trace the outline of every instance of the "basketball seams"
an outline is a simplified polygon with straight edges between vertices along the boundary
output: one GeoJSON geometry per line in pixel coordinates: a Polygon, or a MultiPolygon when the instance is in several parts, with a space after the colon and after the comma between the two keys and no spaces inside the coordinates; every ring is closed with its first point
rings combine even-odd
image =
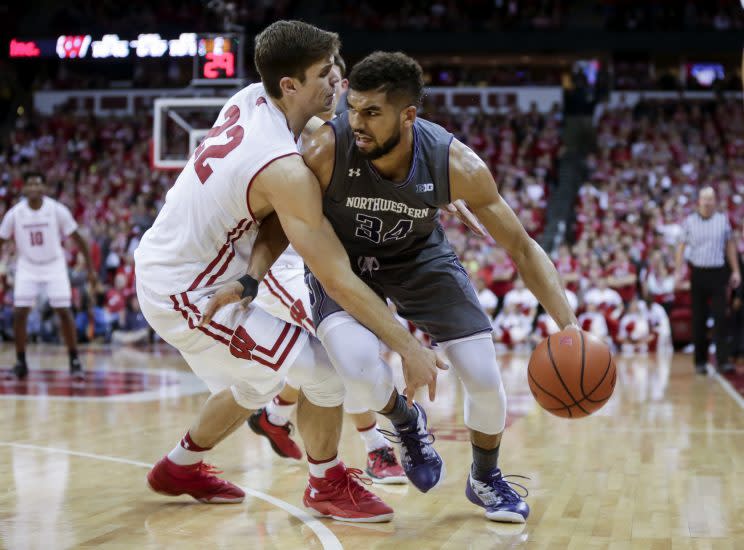
{"type": "MultiPolygon", "coordinates": [[[[600,380],[592,390],[588,394],[584,393],[584,399],[592,403],[602,402],[608,399],[612,394],[612,390],[611,388],[610,395],[602,399],[595,400],[588,397],[593,394],[600,386],[603,382],[609,372],[610,368],[612,365],[612,357],[611,353],[608,347],[608,363],[605,372],[600,380]]],[[[611,384],[612,388],[614,389],[614,384],[611,384]]],[[[582,389],[583,392],[583,386],[582,389]]]]}
{"type": "MultiPolygon", "coordinates": [[[[614,389],[614,383],[611,388],[609,395],[601,399],[596,400],[592,400],[587,397],[582,398],[579,402],[580,403],[585,401],[591,403],[603,403],[607,401],[612,396],[614,389]]],[[[564,407],[543,407],[545,410],[550,411],[562,410],[564,407]]],[[[597,410],[599,410],[599,408],[591,412],[592,415],[597,410]]]]}
{"type": "Polygon", "coordinates": [[[587,398],[587,394],[584,389],[585,358],[586,354],[585,347],[585,343],[583,333],[579,331],[580,340],[581,346],[581,361],[580,378],[579,382],[580,388],[583,398],[587,398]]]}
{"type": "Polygon", "coordinates": [[[537,381],[530,371],[528,366],[528,376],[530,379],[538,389],[548,396],[563,404],[563,407],[547,408],[545,409],[550,411],[557,410],[561,410],[565,409],[568,413],[571,418],[573,415],[571,409],[571,405],[567,405],[560,399],[554,395],[543,388],[537,381]]]}
{"type": "Polygon", "coordinates": [[[610,348],[579,330],[579,340],[567,340],[568,348],[561,342],[561,347],[554,352],[552,344],[552,335],[548,337],[535,349],[528,365],[528,382],[533,395],[543,409],[557,416],[567,418],[579,418],[590,415],[603,406],[613,394],[617,377],[617,373],[610,348]],[[587,390],[588,383],[585,379],[586,375],[596,376],[602,348],[608,353],[606,367],[600,378],[587,390]],[[560,393],[561,388],[566,395],[565,399],[547,391],[537,380],[538,374],[544,383],[553,391],[560,393]],[[577,400],[568,386],[568,382],[576,386],[581,395],[577,400]],[[607,392],[605,396],[597,398],[592,395],[603,388],[607,392]],[[558,356],[565,364],[559,368],[557,361],[558,356]],[[574,343],[580,343],[581,351],[575,348],[574,343]],[[576,355],[577,350],[580,354],[580,363],[576,355]],[[549,372],[552,367],[554,379],[549,372]],[[611,369],[613,374],[608,377],[611,369]]]}
{"type": "Polygon", "coordinates": [[[583,412],[587,415],[591,414],[590,412],[584,409],[572,394],[568,388],[561,375],[558,369],[553,356],[551,345],[551,340],[552,336],[547,337],[547,345],[548,355],[554,372],[569,397],[574,402],[570,406],[576,406],[583,412]]]}

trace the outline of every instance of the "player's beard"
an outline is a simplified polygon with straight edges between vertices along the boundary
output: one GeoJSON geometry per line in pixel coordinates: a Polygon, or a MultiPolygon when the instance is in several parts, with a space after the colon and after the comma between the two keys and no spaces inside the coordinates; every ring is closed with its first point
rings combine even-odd
{"type": "Polygon", "coordinates": [[[375,160],[391,152],[399,143],[401,139],[400,127],[396,127],[396,132],[381,145],[367,151],[364,151],[355,146],[360,155],[369,160],[375,160]]]}

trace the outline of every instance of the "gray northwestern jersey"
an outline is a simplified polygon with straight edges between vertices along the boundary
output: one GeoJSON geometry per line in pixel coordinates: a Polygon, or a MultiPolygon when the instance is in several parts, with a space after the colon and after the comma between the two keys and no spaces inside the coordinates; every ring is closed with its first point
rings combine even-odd
{"type": "MultiPolygon", "coordinates": [[[[435,124],[417,117],[413,129],[413,156],[408,178],[402,184],[388,181],[376,171],[372,164],[357,151],[347,114],[344,113],[330,122],[336,137],[335,164],[331,180],[323,200],[324,212],[349,255],[354,270],[379,296],[388,298],[395,304],[399,314],[426,332],[436,341],[447,341],[491,330],[490,322],[481,308],[466,272],[457,258],[439,222],[438,208],[451,202],[449,186],[449,146],[454,136],[435,124]]],[[[312,274],[306,276],[316,327],[328,316],[342,310],[325,292],[312,274]]]]}

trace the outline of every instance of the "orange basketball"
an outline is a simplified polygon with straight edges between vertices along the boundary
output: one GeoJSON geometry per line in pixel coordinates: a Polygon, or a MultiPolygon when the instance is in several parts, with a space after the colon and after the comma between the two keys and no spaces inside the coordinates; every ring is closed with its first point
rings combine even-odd
{"type": "Polygon", "coordinates": [[[531,391],[538,403],[546,410],[555,415],[566,418],[579,418],[587,416],[601,408],[612,395],[616,381],[616,369],[609,347],[603,342],[589,333],[575,328],[567,328],[543,340],[532,353],[528,367],[528,378],[531,391]]]}

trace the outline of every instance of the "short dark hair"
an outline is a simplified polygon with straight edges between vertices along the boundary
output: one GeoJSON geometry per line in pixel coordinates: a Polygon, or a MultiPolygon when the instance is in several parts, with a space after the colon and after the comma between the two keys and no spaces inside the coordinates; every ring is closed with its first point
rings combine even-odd
{"type": "Polygon", "coordinates": [[[41,179],[42,183],[46,183],[46,179],[44,174],[42,172],[38,171],[30,170],[32,171],[27,171],[23,173],[23,179],[24,183],[28,183],[29,179],[37,177],[41,179]]]}
{"type": "Polygon", "coordinates": [[[345,61],[341,55],[337,51],[334,55],[334,65],[338,66],[343,79],[346,75],[347,67],[345,61]]]}
{"type": "Polygon", "coordinates": [[[367,56],[354,66],[349,76],[349,87],[354,90],[363,92],[373,90],[385,91],[388,100],[401,101],[411,105],[419,106],[422,98],[424,81],[421,66],[412,58],[401,52],[387,52],[377,51],[367,56]]]}
{"type": "Polygon", "coordinates": [[[279,83],[282,78],[287,77],[297,78],[304,83],[306,70],[313,64],[326,57],[334,54],[340,47],[340,41],[336,33],[328,32],[301,21],[291,20],[280,20],[270,25],[255,37],[255,46],[254,61],[267,93],[274,98],[282,98],[282,93],[279,83]]]}

